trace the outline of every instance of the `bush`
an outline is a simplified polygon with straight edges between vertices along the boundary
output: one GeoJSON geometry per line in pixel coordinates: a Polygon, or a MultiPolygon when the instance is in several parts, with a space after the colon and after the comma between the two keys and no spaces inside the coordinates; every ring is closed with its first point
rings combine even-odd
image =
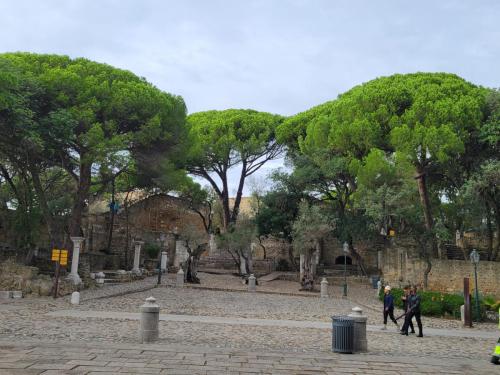
{"type": "MultiPolygon", "coordinates": [[[[431,291],[419,291],[418,294],[421,299],[421,314],[428,316],[443,316],[446,314],[453,316],[455,318],[460,318],[460,306],[464,304],[464,300],[463,296],[455,294],[449,294],[431,291]]],[[[403,289],[397,288],[393,288],[391,291],[394,298],[395,307],[402,308],[403,304],[401,298],[404,292],[403,289]]],[[[380,300],[383,300],[384,293],[381,289],[379,296],[380,300]]]]}
{"type": "Polygon", "coordinates": [[[156,259],[158,258],[158,254],[160,250],[160,246],[158,244],[152,243],[147,243],[144,245],[144,249],[145,253],[149,259],[156,259]]]}

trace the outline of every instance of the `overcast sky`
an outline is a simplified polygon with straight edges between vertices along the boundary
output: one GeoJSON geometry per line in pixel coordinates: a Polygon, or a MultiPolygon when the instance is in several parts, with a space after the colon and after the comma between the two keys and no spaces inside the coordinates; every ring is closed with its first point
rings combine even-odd
{"type": "Polygon", "coordinates": [[[183,96],[190,113],[209,109],[248,108],[287,115],[294,114],[331,99],[355,85],[384,75],[420,71],[442,71],[455,73],[474,83],[492,87],[500,87],[500,0],[410,1],[258,0],[156,0],[0,0],[0,52],[23,51],[64,54],[74,57],[83,57],[133,71],[162,89],[183,96]]]}

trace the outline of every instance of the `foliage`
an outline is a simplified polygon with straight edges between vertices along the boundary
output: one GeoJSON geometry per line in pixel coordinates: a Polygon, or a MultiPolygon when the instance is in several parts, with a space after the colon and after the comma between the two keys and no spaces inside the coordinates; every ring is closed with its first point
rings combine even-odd
{"type": "Polygon", "coordinates": [[[300,254],[312,249],[315,249],[319,241],[323,240],[328,234],[332,232],[333,226],[331,219],[325,211],[319,205],[310,205],[306,202],[302,202],[299,207],[299,214],[293,224],[292,234],[294,250],[300,254]]]}
{"type": "Polygon", "coordinates": [[[209,182],[219,198],[223,208],[223,226],[226,230],[231,223],[235,223],[239,213],[239,206],[246,178],[250,176],[262,167],[268,161],[276,158],[282,153],[282,147],[275,140],[275,128],[282,120],[281,116],[250,110],[241,110],[232,109],[223,111],[211,111],[195,113],[188,116],[189,137],[191,144],[189,155],[188,168],[189,172],[205,179],[209,182]],[[232,167],[241,167],[237,191],[233,208],[229,206],[228,172],[232,167]]]}
{"type": "Polygon", "coordinates": [[[161,248],[158,244],[149,242],[146,242],[144,245],[144,250],[149,259],[157,259],[161,248]]]}
{"type": "Polygon", "coordinates": [[[114,179],[117,175],[130,166],[130,156],[135,156],[137,169],[140,173],[148,165],[160,163],[167,151],[177,147],[184,138],[186,109],[183,100],[179,97],[162,92],[143,79],[129,72],[81,58],[73,59],[66,56],[19,53],[0,54],[0,112],[0,151],[4,151],[9,163],[29,172],[50,236],[52,229],[53,213],[50,212],[44,187],[40,182],[47,168],[62,169],[74,180],[71,214],[70,235],[80,235],[81,218],[92,184],[105,184],[104,180],[114,179]],[[162,159],[146,157],[161,154],[162,159]]]}

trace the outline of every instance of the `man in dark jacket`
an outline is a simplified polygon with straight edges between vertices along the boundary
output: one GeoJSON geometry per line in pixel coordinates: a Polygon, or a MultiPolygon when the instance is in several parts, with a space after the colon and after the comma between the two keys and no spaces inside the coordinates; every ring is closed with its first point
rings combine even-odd
{"type": "MultiPolygon", "coordinates": [[[[410,286],[405,286],[403,290],[403,295],[401,298],[403,305],[403,311],[406,313],[410,312],[409,311],[409,303],[408,303],[410,295],[410,286]]],[[[410,330],[411,328],[411,333],[415,333],[414,327],[412,322],[410,318],[409,325],[410,330]]]]}
{"type": "Polygon", "coordinates": [[[414,316],[418,325],[419,333],[416,337],[423,337],[422,328],[420,309],[420,304],[421,300],[417,293],[417,287],[413,286],[410,293],[410,296],[408,300],[409,311],[406,315],[405,320],[401,334],[408,335],[408,331],[409,325],[414,316]]]}
{"type": "Polygon", "coordinates": [[[392,321],[396,324],[398,330],[399,330],[399,326],[395,318],[394,317],[394,298],[391,293],[391,289],[389,285],[384,288],[384,310],[383,314],[384,320],[384,325],[382,329],[385,330],[387,329],[387,317],[389,316],[392,321]]]}

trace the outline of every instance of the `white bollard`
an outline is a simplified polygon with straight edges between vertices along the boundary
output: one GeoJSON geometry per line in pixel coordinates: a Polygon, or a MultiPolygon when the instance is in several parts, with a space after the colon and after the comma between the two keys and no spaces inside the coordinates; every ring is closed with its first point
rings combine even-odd
{"type": "Polygon", "coordinates": [[[141,313],[140,322],[140,330],[139,334],[141,343],[148,343],[153,342],[157,340],[159,336],[159,316],[160,306],[156,302],[156,298],[152,297],[147,298],[145,303],[140,308],[141,313]]]}
{"type": "Polygon", "coordinates": [[[328,282],[326,278],[323,278],[321,282],[321,298],[328,298],[328,282]]]}
{"type": "Polygon", "coordinates": [[[347,315],[354,320],[354,352],[368,352],[367,345],[367,340],[366,327],[367,317],[362,314],[363,313],[362,309],[358,307],[352,308],[352,313],[347,315]]]}
{"type": "Polygon", "coordinates": [[[184,285],[184,272],[182,268],[180,268],[176,276],[176,287],[183,287],[184,285]]]}
{"type": "Polygon", "coordinates": [[[73,292],[71,296],[71,304],[76,305],[78,305],[80,301],[80,293],[78,292],[73,292]]]}
{"type": "Polygon", "coordinates": [[[248,291],[251,292],[256,292],[256,279],[254,275],[252,274],[251,274],[248,279],[248,291]]]}
{"type": "Polygon", "coordinates": [[[95,276],[95,281],[96,279],[97,286],[103,286],[104,284],[105,274],[102,272],[98,272],[95,276]]]}

